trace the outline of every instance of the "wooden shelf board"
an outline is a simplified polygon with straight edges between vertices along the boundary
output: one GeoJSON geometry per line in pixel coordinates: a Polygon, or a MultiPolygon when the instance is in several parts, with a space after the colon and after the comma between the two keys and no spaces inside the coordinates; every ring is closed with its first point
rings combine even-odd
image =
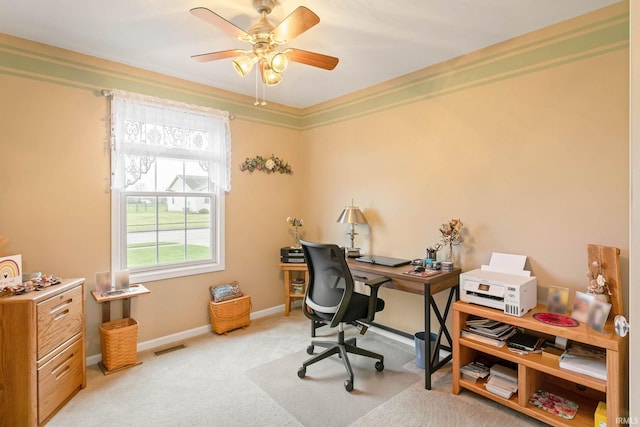
{"type": "Polygon", "coordinates": [[[614,332],[613,322],[609,321],[605,324],[604,333],[598,333],[585,325],[587,324],[581,323],[576,327],[563,327],[550,325],[533,319],[533,314],[541,312],[546,312],[546,306],[540,304],[522,317],[519,317],[506,314],[502,311],[460,301],[456,301],[453,306],[453,311],[461,311],[467,314],[475,315],[492,319],[526,329],[534,330],[539,333],[554,336],[558,336],[566,338],[570,340],[587,344],[615,351],[620,351],[624,341],[622,337],[617,336],[614,332]]]}
{"type": "Polygon", "coordinates": [[[559,367],[558,361],[544,357],[540,354],[532,354],[522,355],[509,351],[506,345],[500,348],[485,344],[471,339],[460,337],[460,344],[473,349],[499,358],[535,369],[569,381],[577,383],[598,391],[606,392],[606,381],[597,378],[567,370],[559,367]]]}
{"type": "MultiPolygon", "coordinates": [[[[598,402],[584,398],[578,394],[569,392],[565,390],[556,393],[561,396],[578,403],[579,407],[576,416],[571,420],[567,420],[527,403],[527,406],[521,406],[518,402],[518,395],[516,392],[511,398],[507,399],[490,392],[486,390],[485,385],[486,381],[481,379],[474,383],[468,379],[460,378],[460,385],[461,387],[515,410],[551,425],[571,427],[586,426],[592,427],[594,420],[593,416],[598,402]]],[[[553,385],[544,385],[549,389],[553,389],[553,385]]]]}

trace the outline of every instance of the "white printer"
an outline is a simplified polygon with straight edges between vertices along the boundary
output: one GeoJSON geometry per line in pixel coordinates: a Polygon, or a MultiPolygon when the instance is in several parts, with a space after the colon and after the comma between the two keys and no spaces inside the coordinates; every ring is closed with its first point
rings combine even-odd
{"type": "Polygon", "coordinates": [[[527,256],[493,253],[489,265],[483,265],[481,269],[471,270],[460,275],[460,300],[501,310],[505,313],[520,317],[537,305],[537,282],[535,276],[531,276],[529,271],[524,270],[524,264],[527,256]]]}

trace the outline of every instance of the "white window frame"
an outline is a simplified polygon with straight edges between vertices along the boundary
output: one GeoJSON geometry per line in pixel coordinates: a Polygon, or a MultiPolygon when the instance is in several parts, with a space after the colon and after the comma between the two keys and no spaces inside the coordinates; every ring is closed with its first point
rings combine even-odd
{"type": "MultiPolygon", "coordinates": [[[[226,181],[226,189],[221,186],[210,183],[212,191],[194,193],[188,192],[180,193],[180,196],[195,197],[211,197],[212,201],[209,208],[210,222],[212,234],[211,243],[212,259],[200,260],[188,260],[181,262],[163,265],[157,265],[130,269],[130,283],[140,283],[174,278],[225,270],[225,200],[226,192],[229,188],[229,181],[226,181]]],[[[144,192],[144,196],[138,191],[129,191],[112,185],[111,194],[111,272],[127,269],[127,207],[126,200],[127,196],[138,195],[145,197],[174,197],[176,193],[156,191],[152,192],[144,192]]],[[[112,156],[114,156],[114,148],[118,141],[112,141],[112,156]]],[[[115,167],[112,161],[112,175],[115,171],[115,167]]],[[[142,97],[146,99],[156,100],[156,98],[142,97]]]]}
{"type": "MultiPolygon", "coordinates": [[[[225,241],[224,228],[225,196],[224,191],[214,190],[212,194],[212,204],[216,206],[216,211],[214,215],[214,208],[210,209],[210,215],[214,216],[211,226],[213,237],[211,241],[214,258],[210,260],[186,261],[182,263],[164,265],[157,265],[150,267],[142,267],[130,270],[130,283],[141,283],[219,271],[223,271],[225,267],[225,241]]],[[[132,193],[116,191],[112,191],[112,271],[118,271],[126,268],[127,248],[126,212],[126,197],[132,193]]],[[[157,194],[166,194],[164,193],[145,193],[146,196],[152,197],[157,194]]],[[[198,194],[199,198],[203,196],[202,192],[198,194]]]]}

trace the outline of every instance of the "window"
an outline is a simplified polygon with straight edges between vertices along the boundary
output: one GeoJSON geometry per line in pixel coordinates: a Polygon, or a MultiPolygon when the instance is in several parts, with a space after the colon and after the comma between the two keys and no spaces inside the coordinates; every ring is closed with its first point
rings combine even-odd
{"type": "Polygon", "coordinates": [[[208,108],[197,107],[114,90],[112,97],[112,271],[129,269],[132,281],[141,282],[220,270],[224,270],[224,195],[230,188],[230,144],[228,114],[208,108]]]}

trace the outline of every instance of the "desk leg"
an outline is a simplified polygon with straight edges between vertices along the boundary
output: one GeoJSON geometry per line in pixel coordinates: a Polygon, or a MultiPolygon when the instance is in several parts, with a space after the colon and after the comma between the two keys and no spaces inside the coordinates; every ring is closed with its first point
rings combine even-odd
{"type": "Polygon", "coordinates": [[[432,371],[430,350],[430,335],[431,331],[430,306],[430,302],[431,298],[430,296],[428,287],[425,287],[424,298],[424,310],[425,352],[425,360],[425,389],[431,390],[431,377],[432,371]]]}
{"type": "Polygon", "coordinates": [[[110,321],[111,301],[106,301],[101,304],[102,306],[102,322],[105,323],[110,321]]]}
{"type": "Polygon", "coordinates": [[[451,308],[453,302],[459,300],[459,285],[450,289],[448,299],[443,314],[441,314],[437,305],[433,297],[425,290],[425,350],[430,348],[430,326],[431,322],[430,317],[430,310],[433,309],[439,323],[439,328],[437,336],[433,355],[428,352],[428,358],[425,362],[425,389],[431,390],[431,375],[447,363],[452,359],[452,354],[450,354],[441,360],[439,353],[441,348],[450,352],[452,352],[453,345],[453,341],[446,325],[446,321],[449,316],[451,308]],[[450,346],[440,345],[444,335],[450,346]]]}

